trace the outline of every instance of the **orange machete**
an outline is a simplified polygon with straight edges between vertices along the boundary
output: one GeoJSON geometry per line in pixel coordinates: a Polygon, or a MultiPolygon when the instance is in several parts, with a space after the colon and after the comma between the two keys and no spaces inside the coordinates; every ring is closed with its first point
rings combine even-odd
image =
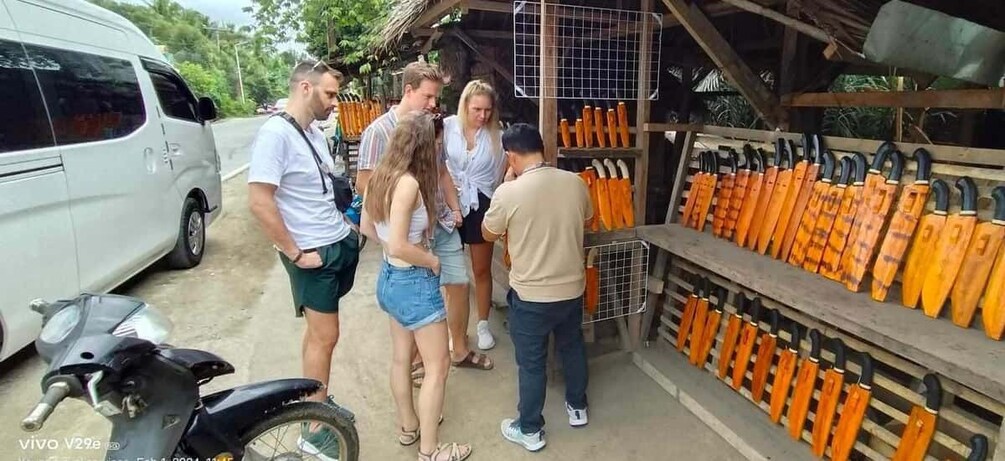
{"type": "Polygon", "coordinates": [[[871,392],[873,381],[874,365],[870,354],[863,352],[862,356],[861,371],[857,385],[853,386],[849,390],[844,402],[831,444],[831,457],[833,461],[847,461],[851,454],[871,399],[871,392]]]}
{"type": "Polygon", "coordinates": [[[752,399],[759,404],[763,400],[763,396],[767,381],[768,375],[774,360],[776,350],[780,318],[778,310],[769,310],[768,315],[770,326],[770,330],[762,334],[756,357],[752,376],[751,387],[752,399]]]}
{"type": "Polygon", "coordinates": [[[822,457],[828,444],[835,415],[844,384],[846,363],[845,346],[842,340],[838,338],[833,338],[835,358],[833,367],[825,372],[824,381],[814,416],[812,435],[812,452],[818,457],[822,457]]]}
{"type": "Polygon", "coordinates": [[[843,196],[851,182],[854,165],[853,157],[845,156],[840,160],[841,170],[838,180],[830,186],[825,194],[818,218],[812,232],[803,267],[807,272],[817,273],[825,250],[830,232],[837,217],[843,196]]]}
{"type": "Polygon", "coordinates": [[[848,237],[857,214],[857,210],[863,200],[862,196],[865,182],[867,161],[864,155],[860,153],[854,153],[853,160],[855,164],[854,179],[850,187],[845,189],[838,212],[838,216],[833,224],[818,272],[825,277],[834,281],[840,281],[843,275],[841,268],[841,260],[848,237]]]}
{"type": "Polygon", "coordinates": [[[603,163],[607,169],[608,181],[607,179],[609,199],[611,207],[612,230],[622,229],[624,222],[623,211],[626,208],[622,202],[623,196],[621,192],[621,181],[618,176],[618,171],[614,162],[608,158],[604,158],[603,163]]]}
{"type": "Polygon", "coordinates": [[[844,268],[843,280],[846,288],[850,291],[858,292],[863,282],[865,276],[872,262],[880,236],[896,198],[903,172],[904,158],[902,152],[894,150],[890,155],[892,167],[888,177],[885,182],[876,185],[871,195],[867,199],[866,213],[857,238],[854,242],[850,242],[852,253],[849,265],[844,268]]]}
{"type": "Polygon", "coordinates": [[[702,194],[699,198],[698,209],[698,218],[696,222],[696,229],[703,232],[708,221],[708,216],[711,210],[713,198],[714,198],[718,180],[719,170],[719,161],[718,154],[714,151],[709,151],[707,165],[709,169],[709,173],[704,177],[705,185],[702,190],[702,194]]]}
{"type": "Polygon", "coordinates": [[[703,330],[700,348],[697,359],[692,363],[702,369],[708,360],[710,352],[718,333],[720,326],[725,304],[728,297],[728,291],[725,287],[719,286],[716,292],[717,299],[714,310],[708,314],[704,329],[703,330]]]}
{"type": "MultiPolygon", "coordinates": [[[[1005,332],[1005,243],[998,252],[998,256],[994,264],[989,281],[984,292],[984,301],[982,307],[982,322],[986,333],[989,338],[1000,340],[1005,332]]],[[[1005,219],[1005,208],[1002,204],[1003,202],[1000,185],[995,191],[996,206],[995,219],[1000,221],[1005,219]]]]}
{"type": "MultiPolygon", "coordinates": [[[[769,204],[773,197],[775,187],[781,167],[782,153],[776,152],[774,156],[774,161],[772,165],[766,169],[761,189],[750,226],[746,247],[751,250],[756,250],[760,233],[764,224],[769,204]]],[[[758,148],[759,152],[764,155],[763,149],[758,148]]]]}
{"type": "Polygon", "coordinates": [[[803,430],[816,383],[819,367],[821,348],[821,335],[818,330],[812,329],[809,334],[811,345],[811,351],[809,357],[802,360],[797,377],[796,384],[787,414],[789,434],[792,439],[797,440],[802,438],[803,430]]]}
{"type": "Polygon", "coordinates": [[[694,316],[691,326],[690,339],[689,361],[695,362],[704,344],[704,329],[709,310],[710,298],[713,289],[713,285],[709,279],[703,278],[704,288],[703,293],[696,305],[694,316]]]}
{"type": "Polygon", "coordinates": [[[800,325],[793,321],[790,325],[790,337],[787,349],[781,352],[772,385],[769,416],[772,422],[776,423],[780,421],[787,400],[790,393],[791,385],[799,358],[802,330],[800,325]]]}
{"type": "Polygon", "coordinates": [[[584,125],[583,133],[585,142],[585,147],[593,147],[593,111],[591,106],[587,105],[582,110],[582,117],[584,125]]]}
{"type": "Polygon", "coordinates": [[[925,314],[933,318],[938,317],[948,296],[960,270],[967,247],[971,239],[977,220],[977,186],[970,177],[962,177],[957,180],[956,187],[961,191],[962,203],[960,212],[949,217],[931,256],[927,261],[928,266],[922,288],[922,303],[925,314]]]}
{"type": "Polygon", "coordinates": [[[618,102],[617,108],[618,116],[618,124],[621,140],[622,147],[629,147],[630,138],[629,135],[629,125],[627,108],[624,102],[618,102]]]}
{"type": "Polygon", "coordinates": [[[992,193],[995,203],[995,211],[992,221],[978,224],[972,237],[951,294],[951,311],[954,324],[964,328],[969,328],[975,314],[978,301],[988,282],[994,263],[995,258],[1005,238],[1005,186],[997,186],[992,193]]]}
{"type": "Polygon", "coordinates": [[[914,184],[905,186],[902,192],[872,270],[873,277],[871,293],[872,299],[881,302],[885,301],[896,274],[900,267],[905,252],[923,213],[931,187],[931,155],[922,147],[913,152],[918,167],[914,184]]]}
{"type": "Polygon", "coordinates": [[[734,313],[729,319],[723,341],[718,363],[718,375],[719,379],[725,380],[733,357],[743,324],[743,317],[747,308],[748,300],[744,294],[741,292],[736,294],[734,301],[736,309],[734,313]]]}
{"type": "Polygon", "coordinates": [[[904,263],[902,283],[902,303],[905,307],[916,308],[920,299],[925,276],[928,268],[926,264],[930,253],[932,253],[945,225],[948,213],[950,193],[949,186],[941,179],[932,180],[931,188],[935,196],[935,207],[933,212],[923,216],[920,220],[910,248],[904,263]]]}
{"type": "Polygon", "coordinates": [[[596,211],[600,218],[600,222],[602,229],[607,231],[615,229],[614,219],[613,204],[611,203],[610,186],[605,167],[598,159],[593,159],[592,164],[598,177],[596,182],[597,188],[598,207],[596,211]]]}
{"type": "Polygon", "coordinates": [[[891,142],[886,142],[878,149],[866,178],[862,194],[862,199],[857,206],[855,218],[849,232],[840,260],[839,266],[840,276],[835,280],[844,284],[845,273],[852,262],[854,244],[858,241],[861,228],[868,213],[869,204],[875,188],[886,180],[882,175],[882,168],[890,154],[896,148],[891,142]]]}
{"type": "MultiPolygon", "coordinates": [[[[744,153],[744,165],[738,171],[732,188],[726,220],[723,230],[722,237],[726,239],[732,239],[740,216],[742,205],[744,201],[751,172],[752,157],[748,154],[744,153]]],[[[734,158],[739,157],[734,149],[730,149],[730,155],[734,158]]]]}
{"type": "Polygon", "coordinates": [[[624,207],[622,211],[622,217],[625,227],[631,228],[635,226],[635,216],[634,209],[635,203],[633,198],[632,185],[627,164],[623,159],[617,159],[617,165],[622,175],[620,180],[621,184],[622,203],[624,207]]]}
{"type": "Polygon", "coordinates": [[[750,152],[753,161],[752,172],[749,178],[745,195],[735,233],[734,240],[737,244],[742,247],[746,245],[748,237],[764,178],[764,158],[760,151],[755,151],[750,145],[744,145],[744,152],[750,152]]]}
{"type": "MultiPolygon", "coordinates": [[[[794,166],[790,186],[786,194],[778,220],[773,233],[773,243],[770,250],[772,258],[780,259],[782,248],[794,211],[796,204],[800,197],[811,165],[816,161],[816,156],[812,154],[812,142],[808,134],[804,134],[803,141],[805,156],[799,159],[794,166]]],[[[795,157],[800,157],[793,141],[789,140],[789,148],[795,157]]]]}
{"type": "Polygon", "coordinates": [[[732,381],[732,386],[734,390],[738,390],[742,387],[750,361],[750,359],[757,341],[757,334],[759,330],[759,319],[761,312],[761,298],[755,297],[751,303],[750,321],[744,325],[736,349],[736,357],[733,368],[732,381]]]}
{"type": "Polygon", "coordinates": [[[738,156],[735,151],[731,151],[727,155],[730,171],[721,178],[721,186],[717,196],[714,214],[713,215],[713,235],[717,237],[722,237],[726,226],[728,213],[738,170],[738,156]]]}
{"type": "Polygon", "coordinates": [[[692,175],[688,195],[686,199],[681,221],[681,225],[685,227],[692,227],[691,222],[695,207],[698,202],[698,197],[703,184],[702,179],[705,173],[705,162],[706,156],[704,152],[698,154],[699,166],[696,172],[692,175]]]}
{"type": "Polygon", "coordinates": [[[924,407],[914,406],[902,434],[896,451],[892,457],[892,461],[923,461],[926,456],[936,429],[937,420],[942,401],[942,386],[936,374],[928,374],[923,379],[925,389],[926,401],[924,407]]]}
{"type": "Polygon", "coordinates": [[[814,185],[818,179],[824,160],[822,141],[818,135],[803,135],[803,146],[805,157],[814,159],[806,171],[802,185],[798,189],[799,193],[795,200],[785,231],[784,238],[780,241],[776,241],[776,245],[781,244],[780,250],[773,251],[773,256],[784,261],[788,260],[798,232],[801,220],[814,189],[814,185]],[[812,150],[813,154],[808,153],[812,150]]]}
{"type": "Polygon", "coordinates": [[[707,283],[705,278],[699,278],[696,282],[693,288],[693,292],[685,304],[677,334],[677,341],[676,346],[678,351],[683,351],[685,344],[690,333],[698,303],[706,296],[704,289],[707,283]]]}
{"type": "Polygon", "coordinates": [[[790,149],[788,140],[780,138],[776,142],[776,164],[779,158],[784,162],[784,166],[779,165],[779,170],[772,194],[768,201],[760,232],[758,234],[757,253],[766,254],[775,232],[783,207],[792,184],[795,164],[794,157],[794,143],[790,149]]]}
{"type": "Polygon", "coordinates": [[[803,265],[813,232],[821,210],[823,206],[823,201],[831,187],[836,164],[835,155],[830,151],[824,151],[821,156],[824,162],[821,172],[821,176],[812,186],[810,198],[807,203],[805,210],[799,222],[796,235],[789,256],[788,262],[793,265],[799,267],[803,265]]]}

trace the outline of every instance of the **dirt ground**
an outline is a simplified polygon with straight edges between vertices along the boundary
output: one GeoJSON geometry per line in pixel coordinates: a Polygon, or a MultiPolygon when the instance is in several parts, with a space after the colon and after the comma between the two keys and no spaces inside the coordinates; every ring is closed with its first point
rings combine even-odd
{"type": "MultiPolygon", "coordinates": [[[[662,389],[622,355],[606,356],[590,363],[590,425],[576,430],[567,425],[560,382],[550,386],[545,412],[548,447],[534,455],[504,440],[498,431],[501,419],[515,415],[517,375],[511,343],[503,328],[504,311],[493,311],[492,326],[498,345],[489,353],[497,365],[493,371],[452,370],[448,381],[441,440],[473,444],[473,459],[540,460],[591,459],[640,460],[698,459],[705,460],[734,460],[743,458],[721,438],[681,406],[670,400],[662,389]]],[[[224,215],[209,229],[206,256],[201,266],[185,272],[151,268],[117,292],[145,298],[168,314],[174,323],[171,344],[213,351],[233,363],[238,372],[218,379],[204,387],[204,393],[257,380],[299,376],[303,319],[294,318],[286,276],[275,254],[247,210],[245,176],[241,175],[224,184],[224,215]]],[[[375,304],[375,288],[380,249],[371,244],[364,250],[354,289],[342,303],[342,334],[334,359],[331,392],[339,403],[356,413],[364,460],[416,459],[415,447],[404,448],[396,444],[393,404],[387,379],[390,357],[387,317],[375,304]]],[[[106,440],[111,426],[80,401],[68,401],[59,407],[42,431],[30,435],[19,431],[18,423],[40,396],[39,381],[45,366],[31,348],[0,366],[0,392],[4,402],[0,412],[0,458],[26,460],[64,459],[101,460],[104,453],[63,447],[52,450],[23,448],[30,437],[59,440],[71,435],[106,440]]]]}

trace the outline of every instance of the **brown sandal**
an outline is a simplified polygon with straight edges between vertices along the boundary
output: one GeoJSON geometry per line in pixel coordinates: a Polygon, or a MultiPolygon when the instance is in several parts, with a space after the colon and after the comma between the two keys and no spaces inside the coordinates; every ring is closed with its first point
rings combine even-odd
{"type": "Polygon", "coordinates": [[[468,458],[473,451],[470,445],[459,445],[456,443],[445,443],[438,446],[436,450],[429,454],[423,454],[420,449],[418,456],[418,461],[462,461],[468,458]]]}
{"type": "Polygon", "coordinates": [[[424,377],[424,366],[422,362],[417,363],[413,363],[411,369],[411,376],[413,387],[420,388],[424,377]]]}
{"type": "Polygon", "coordinates": [[[465,358],[459,361],[452,361],[453,366],[460,368],[470,368],[482,370],[490,370],[494,368],[493,362],[484,354],[477,354],[473,351],[470,351],[465,358]]]}

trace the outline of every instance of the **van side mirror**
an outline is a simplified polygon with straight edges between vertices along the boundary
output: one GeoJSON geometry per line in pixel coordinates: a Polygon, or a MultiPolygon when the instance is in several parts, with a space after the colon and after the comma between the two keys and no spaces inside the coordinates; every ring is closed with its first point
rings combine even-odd
{"type": "Polygon", "coordinates": [[[200,97],[198,100],[198,106],[199,112],[201,119],[205,121],[209,121],[214,120],[218,118],[217,110],[214,103],[212,99],[208,97],[200,97]]]}

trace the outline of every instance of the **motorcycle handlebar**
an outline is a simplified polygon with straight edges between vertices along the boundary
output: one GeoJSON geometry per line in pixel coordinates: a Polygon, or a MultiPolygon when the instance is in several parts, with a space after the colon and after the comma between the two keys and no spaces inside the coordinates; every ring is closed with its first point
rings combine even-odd
{"type": "Polygon", "coordinates": [[[26,418],[22,420],[21,425],[22,430],[29,432],[35,432],[41,429],[44,423],[58,404],[67,397],[70,391],[70,386],[64,382],[55,382],[48,387],[43,397],[26,418]]]}

